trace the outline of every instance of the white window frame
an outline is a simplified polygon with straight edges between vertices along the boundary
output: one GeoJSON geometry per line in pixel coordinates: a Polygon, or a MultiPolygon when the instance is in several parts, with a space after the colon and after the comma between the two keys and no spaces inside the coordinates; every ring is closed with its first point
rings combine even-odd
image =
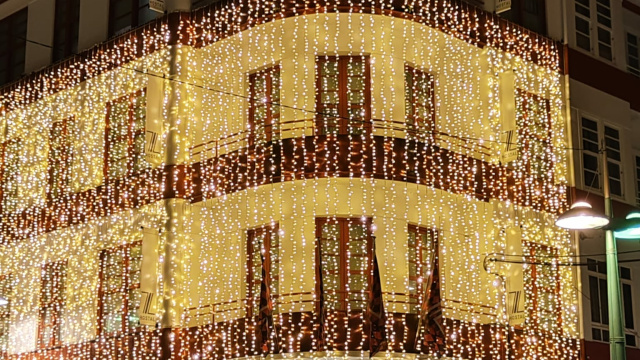
{"type": "MultiPolygon", "coordinates": [[[[623,164],[624,155],[621,136],[622,132],[620,128],[605,122],[596,117],[589,114],[578,111],[578,119],[579,127],[578,140],[581,150],[579,155],[580,171],[580,177],[583,189],[597,192],[601,194],[603,190],[602,171],[602,167],[600,154],[585,150],[583,140],[583,118],[595,122],[597,125],[598,150],[605,138],[605,128],[610,128],[619,132],[617,141],[620,145],[619,154],[620,152],[620,160],[613,159],[608,155],[608,162],[618,165],[620,172],[619,178],[621,194],[610,194],[614,198],[624,200],[625,196],[625,186],[623,164]],[[584,155],[586,153],[597,157],[597,165],[598,187],[592,187],[590,183],[587,183],[585,176],[584,155]]],[[[612,177],[611,171],[608,178],[612,177]]]]}
{"type": "MultiPolygon", "coordinates": [[[[591,331],[589,333],[591,340],[601,342],[608,343],[601,334],[601,340],[597,340],[593,338],[593,329],[599,329],[603,335],[604,331],[609,332],[609,325],[595,322],[591,319],[591,315],[589,312],[588,317],[591,331]]],[[[607,275],[595,270],[595,271],[587,268],[586,275],[587,273],[587,283],[589,287],[587,293],[591,296],[591,286],[589,278],[592,277],[598,279],[598,284],[601,279],[607,281],[607,275]]],[[[630,335],[636,337],[636,342],[635,346],[626,344],[627,346],[637,348],[639,344],[637,343],[638,337],[637,330],[635,329],[636,325],[634,322],[634,329],[627,329],[623,321],[625,336],[630,335]]],[[[633,281],[629,279],[621,279],[621,285],[626,284],[632,286],[632,293],[633,295],[633,281]]],[[[597,266],[607,266],[604,261],[597,260],[597,266]]],[[[623,305],[622,303],[623,319],[624,317],[624,298],[622,298],[623,305]]],[[[590,307],[593,306],[593,302],[589,297],[590,303],[590,307]]],[[[636,302],[632,296],[632,303],[636,302]]],[[[593,261],[596,259],[588,259],[588,261],[593,261]]],[[[621,266],[619,270],[620,271],[625,266],[621,266]]],[[[628,268],[631,273],[633,268],[628,268]]],[[[600,296],[600,289],[597,290],[600,296]]],[[[602,307],[602,303],[598,305],[602,307]]],[[[633,274],[630,278],[633,279],[633,274]]],[[[632,305],[632,309],[634,309],[633,304],[632,305]]],[[[608,312],[608,309],[604,310],[608,312]]],[[[601,308],[598,310],[602,311],[601,308]]]]}
{"type": "Polygon", "coordinates": [[[574,0],[572,10],[574,14],[573,21],[573,34],[575,47],[580,50],[587,52],[596,56],[604,61],[616,62],[614,43],[614,35],[613,25],[614,21],[612,0],[587,0],[589,4],[588,8],[583,4],[578,2],[580,0],[574,0]],[[578,31],[576,18],[588,22],[589,26],[589,33],[585,34],[578,31]],[[588,50],[578,46],[578,33],[586,36],[589,40],[590,49],[588,50]],[[609,45],[599,40],[599,29],[609,33],[609,45]],[[611,58],[605,57],[601,54],[600,45],[609,47],[611,58]],[[576,11],[577,8],[588,9],[589,16],[576,11]],[[599,11],[601,9],[609,9],[609,16],[599,11]],[[609,1],[608,7],[599,1],[609,1]],[[608,21],[611,25],[604,24],[603,21],[608,21]]]}

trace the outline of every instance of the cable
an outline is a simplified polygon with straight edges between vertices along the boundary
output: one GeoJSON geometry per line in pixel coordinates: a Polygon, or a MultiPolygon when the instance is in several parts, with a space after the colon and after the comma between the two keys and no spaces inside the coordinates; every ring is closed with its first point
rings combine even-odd
{"type": "MultiPolygon", "coordinates": [[[[521,261],[514,261],[495,259],[489,259],[489,261],[505,263],[517,264],[538,265],[546,265],[569,266],[588,266],[594,264],[584,263],[565,263],[559,262],[561,263],[541,262],[537,261],[533,262],[521,261]]],[[[618,260],[618,263],[631,263],[640,262],[640,258],[636,259],[618,260]]]]}
{"type": "MultiPolygon", "coordinates": [[[[249,96],[234,93],[227,91],[212,88],[202,85],[181,80],[166,77],[164,74],[162,76],[150,72],[124,66],[120,67],[142,74],[175,82],[184,85],[192,86],[197,88],[214,92],[247,100],[263,100],[261,99],[256,99],[249,96]]],[[[459,139],[484,143],[484,142],[508,145],[517,145],[517,143],[505,142],[498,140],[493,140],[463,136],[452,135],[432,130],[424,132],[443,136],[455,139],[455,138],[459,139]]],[[[308,113],[315,115],[328,116],[332,118],[340,119],[350,121],[355,121],[351,119],[343,116],[337,116],[316,111],[283,104],[275,102],[264,101],[266,104],[278,106],[285,108],[308,113]]],[[[586,149],[581,148],[563,147],[558,149],[580,151],[586,151],[586,149]]]]}
{"type": "MultiPolygon", "coordinates": [[[[599,254],[595,254],[573,255],[564,255],[552,256],[542,257],[538,256],[537,258],[584,258],[593,257],[606,256],[606,253],[599,254]]],[[[501,253],[491,253],[486,256],[496,256],[519,257],[524,258],[528,257],[532,257],[531,255],[527,255],[523,254],[522,255],[516,254],[513,255],[501,253]]],[[[639,253],[640,250],[630,250],[628,251],[618,252],[618,256],[619,255],[634,253],[639,253]]]]}

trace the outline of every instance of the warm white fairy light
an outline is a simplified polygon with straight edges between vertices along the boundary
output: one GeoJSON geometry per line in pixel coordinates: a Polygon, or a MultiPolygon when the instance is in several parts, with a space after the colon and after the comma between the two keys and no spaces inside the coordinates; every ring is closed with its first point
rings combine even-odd
{"type": "MultiPolygon", "coordinates": [[[[356,302],[344,302],[352,317],[328,310],[323,344],[319,338],[315,269],[328,263],[317,264],[316,218],[347,219],[354,229],[372,219],[381,270],[389,348],[400,351],[414,341],[410,333],[397,331],[396,320],[407,324],[412,316],[408,302],[408,225],[438,232],[440,282],[448,356],[503,359],[520,347],[527,358],[577,358],[577,305],[572,268],[549,265],[560,285],[548,303],[559,304],[558,322],[553,325],[540,319],[545,310],[533,307],[534,289],[552,286],[556,281],[534,275],[541,267],[524,268],[527,306],[531,311],[521,329],[509,325],[503,281],[481,268],[485,253],[505,253],[506,240],[499,232],[507,227],[521,227],[525,254],[547,252],[561,257],[573,254],[568,234],[554,227],[552,218],[566,203],[564,188],[567,172],[565,104],[556,45],[510,25],[502,29],[497,17],[468,9],[464,3],[437,0],[407,1],[401,10],[386,0],[373,7],[357,0],[344,7],[327,6],[292,12],[289,2],[277,0],[217,6],[151,29],[110,46],[100,47],[73,64],[41,73],[38,82],[24,82],[2,93],[1,143],[20,138],[16,177],[17,196],[4,197],[0,275],[12,274],[13,289],[8,350],[12,353],[36,352],[48,359],[56,356],[51,349],[36,349],[41,267],[47,263],[67,259],[65,305],[60,332],[61,343],[77,350],[76,358],[90,358],[103,348],[100,358],[113,358],[121,351],[110,336],[100,335],[96,343],[99,273],[106,270],[99,260],[101,251],[140,241],[145,225],[156,230],[156,249],[143,255],[155,258],[157,319],[170,319],[174,328],[169,346],[188,358],[217,359],[280,352],[348,350],[367,357],[365,315],[356,302]],[[161,121],[159,140],[164,151],[144,174],[111,183],[105,196],[92,190],[103,183],[104,134],[107,103],[137,91],[152,92],[159,82],[161,87],[157,101],[147,94],[146,107],[157,107],[159,116],[145,121],[161,121]],[[317,61],[331,56],[347,60],[352,67],[361,57],[370,63],[372,131],[357,136],[357,126],[347,121],[347,135],[317,136],[316,75],[322,70],[317,61]],[[541,177],[530,174],[526,161],[541,153],[524,149],[510,167],[499,162],[503,152],[500,74],[514,71],[514,88],[549,103],[549,151],[541,177]],[[277,229],[279,247],[269,249],[279,281],[272,300],[277,304],[266,350],[263,346],[258,317],[246,318],[258,294],[248,284],[247,231],[267,227],[277,229]],[[249,75],[274,66],[280,67],[280,105],[280,121],[270,145],[249,146],[249,106],[249,75]],[[433,77],[435,133],[422,135],[436,140],[418,142],[414,149],[406,139],[404,72],[407,64],[433,77]],[[73,117],[69,135],[73,142],[70,193],[84,193],[83,197],[68,195],[48,200],[48,137],[54,123],[73,117]],[[160,170],[177,164],[186,166],[166,175],[171,181],[162,183],[160,170]],[[167,193],[178,193],[184,200],[161,201],[167,193]],[[347,328],[353,325],[341,341],[341,328],[347,328]]],[[[143,325],[141,335],[132,336],[136,359],[157,358],[165,342],[153,325],[143,325]]],[[[368,270],[350,252],[366,251],[366,243],[343,253],[346,268],[355,274],[368,270]]],[[[330,283],[336,288],[358,286],[353,274],[330,283]]],[[[518,105],[515,116],[536,122],[541,115],[522,114],[534,105],[518,105]]],[[[355,78],[348,78],[346,87],[357,87],[355,78]]],[[[366,290],[353,288],[353,292],[366,296],[366,290]]],[[[417,351],[430,352],[421,343],[417,351]]]]}

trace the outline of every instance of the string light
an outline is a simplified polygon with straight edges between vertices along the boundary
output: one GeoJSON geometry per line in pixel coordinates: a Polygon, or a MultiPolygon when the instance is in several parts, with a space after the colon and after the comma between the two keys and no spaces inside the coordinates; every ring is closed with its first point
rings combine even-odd
{"type": "Polygon", "coordinates": [[[344,250],[345,277],[324,277],[323,284],[346,289],[345,312],[328,311],[326,320],[318,313],[317,268],[327,268],[332,260],[325,257],[318,263],[317,219],[326,219],[328,238],[340,239],[336,224],[345,223],[352,237],[375,235],[385,309],[389,352],[418,352],[434,356],[422,343],[417,347],[409,328],[416,317],[409,300],[409,225],[438,233],[441,296],[448,358],[508,359],[513,353],[528,359],[578,359],[578,304],[572,267],[574,250],[568,233],[553,226],[554,215],[565,208],[568,168],[565,109],[559,50],[553,42],[460,2],[440,0],[368,1],[291,3],[285,0],[221,2],[189,14],[173,14],[3,90],[0,96],[0,124],[4,163],[0,259],[0,275],[11,274],[9,333],[3,352],[58,358],[57,350],[37,345],[42,293],[43,265],[66,260],[59,341],[78,359],[115,358],[133,348],[133,359],[156,359],[168,350],[190,359],[223,359],[285,352],[305,357],[367,353],[365,289],[359,281],[369,266],[357,256],[368,252],[366,240],[344,250]],[[140,283],[119,307],[127,322],[137,323],[137,315],[123,305],[146,293],[158,295],[149,305],[159,326],[172,326],[170,336],[148,321],[113,335],[100,331],[103,276],[113,269],[101,256],[110,250],[132,263],[134,247],[141,241],[142,260],[140,283]],[[506,276],[496,261],[486,273],[482,265],[485,253],[505,253],[507,242],[503,229],[519,229],[523,251],[533,260],[524,271],[525,323],[511,325],[507,308],[506,276]],[[259,297],[247,276],[256,273],[256,259],[247,258],[249,244],[276,261],[277,284],[271,290],[275,310],[265,350],[255,307],[259,297]],[[366,106],[330,118],[317,104],[318,77],[330,61],[345,65],[344,85],[353,95],[349,102],[366,106]],[[422,72],[433,92],[428,106],[436,122],[410,138],[404,79],[408,68],[422,72]],[[50,183],[50,133],[65,120],[67,125],[70,175],[59,196],[50,183]],[[517,159],[505,163],[504,104],[501,75],[512,71],[519,150],[517,159]],[[252,96],[249,75],[270,73],[277,67],[270,93],[258,99],[272,113],[278,110],[277,126],[267,130],[247,120],[259,116],[250,107],[252,96]],[[248,231],[273,231],[273,247],[248,242],[248,231]],[[111,148],[105,161],[105,139],[124,148],[111,148]],[[331,122],[345,124],[346,131],[331,130],[331,122]],[[272,140],[258,139],[258,131],[270,132],[272,140]],[[132,346],[117,343],[126,338],[132,346]]]}

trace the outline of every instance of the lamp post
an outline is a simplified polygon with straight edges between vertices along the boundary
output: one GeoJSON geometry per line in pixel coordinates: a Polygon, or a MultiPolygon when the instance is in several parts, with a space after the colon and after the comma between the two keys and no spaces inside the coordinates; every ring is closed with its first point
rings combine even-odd
{"type": "MultiPolygon", "coordinates": [[[[622,360],[626,359],[624,328],[622,311],[622,307],[620,283],[617,246],[613,231],[610,229],[605,229],[605,235],[607,278],[607,292],[609,308],[610,355],[612,360],[622,360]]],[[[605,204],[605,215],[612,220],[613,216],[612,204],[610,196],[608,168],[606,146],[603,146],[602,158],[603,166],[603,192],[605,204]]]]}
{"type": "Polygon", "coordinates": [[[600,228],[605,230],[608,305],[610,342],[610,354],[611,360],[625,360],[626,356],[623,318],[617,248],[614,232],[619,233],[622,238],[635,238],[640,237],[640,220],[635,216],[628,217],[627,221],[613,218],[612,205],[610,195],[606,145],[603,144],[602,157],[603,168],[602,172],[603,182],[603,192],[605,204],[605,215],[599,214],[591,209],[590,205],[584,202],[575,203],[570,210],[559,216],[556,225],[563,228],[575,230],[584,229],[596,229],[600,228]]]}

